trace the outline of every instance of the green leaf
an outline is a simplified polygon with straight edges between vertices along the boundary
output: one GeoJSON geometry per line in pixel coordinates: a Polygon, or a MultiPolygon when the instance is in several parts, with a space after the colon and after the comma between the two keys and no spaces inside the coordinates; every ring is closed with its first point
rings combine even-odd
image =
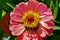
{"type": "Polygon", "coordinates": [[[2,18],[6,13],[3,9],[2,12],[2,18]]]}
{"type": "Polygon", "coordinates": [[[0,7],[1,9],[7,11],[5,12],[9,12],[13,9],[8,5],[7,6],[7,2],[10,3],[12,2],[8,2],[11,0],[7,1],[8,0],[3,1],[5,0],[0,0],[0,7]]]}
{"type": "Polygon", "coordinates": [[[54,5],[53,3],[53,11],[54,19],[58,18],[57,17],[58,11],[58,0],[56,0],[55,3],[54,5]]]}
{"type": "Polygon", "coordinates": [[[48,8],[52,9],[53,3],[53,1],[51,0],[50,5],[50,7],[48,8]]]}
{"type": "Polygon", "coordinates": [[[52,29],[56,30],[60,30],[60,27],[58,26],[54,26],[54,28],[52,29]]]}
{"type": "Polygon", "coordinates": [[[59,8],[60,6],[60,1],[59,3],[59,8]]]}
{"type": "Polygon", "coordinates": [[[55,23],[56,21],[56,23],[60,24],[60,21],[54,20],[55,23]]]}

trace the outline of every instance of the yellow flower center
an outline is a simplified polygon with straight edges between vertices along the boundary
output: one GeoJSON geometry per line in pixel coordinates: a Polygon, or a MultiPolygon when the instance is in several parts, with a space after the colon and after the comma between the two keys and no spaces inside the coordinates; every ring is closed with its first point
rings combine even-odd
{"type": "Polygon", "coordinates": [[[28,28],[33,28],[37,27],[38,24],[40,19],[39,18],[39,14],[37,12],[33,11],[27,11],[29,12],[25,12],[23,16],[22,15],[23,25],[28,28]]]}

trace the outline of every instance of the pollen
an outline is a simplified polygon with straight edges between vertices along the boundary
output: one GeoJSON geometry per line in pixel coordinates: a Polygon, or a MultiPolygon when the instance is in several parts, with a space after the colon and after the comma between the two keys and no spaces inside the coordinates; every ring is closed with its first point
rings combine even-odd
{"type": "Polygon", "coordinates": [[[23,16],[22,15],[23,25],[28,28],[33,28],[37,27],[38,24],[40,19],[39,18],[40,15],[36,12],[31,10],[32,11],[25,12],[23,16]]]}

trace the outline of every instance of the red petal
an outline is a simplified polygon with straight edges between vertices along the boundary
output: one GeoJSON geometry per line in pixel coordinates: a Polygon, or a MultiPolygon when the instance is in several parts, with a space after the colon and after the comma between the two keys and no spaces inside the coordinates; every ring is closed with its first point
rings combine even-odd
{"type": "Polygon", "coordinates": [[[52,15],[47,16],[49,15],[44,16],[46,17],[41,18],[41,22],[45,22],[50,21],[54,19],[52,15]]]}
{"type": "Polygon", "coordinates": [[[23,36],[18,36],[17,40],[20,40],[18,39],[23,40],[34,40],[34,39],[38,40],[42,40],[42,39],[35,31],[29,30],[30,31],[26,30],[22,35],[23,36]],[[21,37],[23,38],[20,38],[21,37]]]}
{"type": "Polygon", "coordinates": [[[52,15],[52,13],[51,9],[48,8],[44,13],[41,14],[43,15],[52,15]]]}
{"type": "Polygon", "coordinates": [[[22,22],[18,22],[11,20],[10,21],[10,25],[13,25],[22,24],[22,22]]]}
{"type": "Polygon", "coordinates": [[[47,6],[45,4],[41,3],[40,3],[38,7],[37,12],[41,14],[47,10],[47,6]]]}
{"type": "Polygon", "coordinates": [[[38,2],[34,1],[29,1],[28,4],[28,9],[30,10],[34,10],[35,11],[38,6],[38,2]]]}
{"type": "Polygon", "coordinates": [[[11,20],[13,20],[17,22],[21,22],[22,21],[21,16],[16,14],[12,12],[10,15],[11,16],[11,20]]]}
{"type": "Polygon", "coordinates": [[[23,35],[19,35],[21,36],[17,36],[17,40],[22,40],[23,39],[23,35]]]}
{"type": "Polygon", "coordinates": [[[36,30],[39,35],[42,34],[42,31],[40,27],[36,30]]]}
{"type": "Polygon", "coordinates": [[[42,27],[48,34],[48,35],[52,33],[53,31],[52,27],[51,29],[48,29],[44,27],[42,27]]]}
{"type": "Polygon", "coordinates": [[[27,11],[27,5],[23,2],[21,3],[20,3],[17,5],[13,11],[13,12],[18,14],[22,14],[27,11]]]}
{"type": "Polygon", "coordinates": [[[49,25],[47,26],[54,27],[54,23],[55,22],[49,21],[45,23],[49,25]]]}
{"type": "Polygon", "coordinates": [[[20,24],[18,25],[13,25],[11,26],[10,24],[9,30],[11,30],[12,35],[17,36],[22,34],[25,30],[24,26],[20,24]]]}
{"type": "Polygon", "coordinates": [[[43,38],[48,36],[47,35],[43,30],[41,30],[42,25],[41,27],[41,24],[40,26],[36,31],[38,32],[36,33],[40,35],[39,36],[43,38]],[[43,32],[44,32],[44,33],[43,34],[43,32]]]}
{"type": "Polygon", "coordinates": [[[51,26],[47,26],[49,25],[45,23],[42,23],[41,29],[46,32],[46,33],[48,36],[51,32],[52,33],[53,30],[51,26]]]}

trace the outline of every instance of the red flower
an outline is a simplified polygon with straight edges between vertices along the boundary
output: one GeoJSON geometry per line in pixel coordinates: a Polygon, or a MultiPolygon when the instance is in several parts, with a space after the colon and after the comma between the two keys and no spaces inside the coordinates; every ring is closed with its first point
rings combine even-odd
{"type": "Polygon", "coordinates": [[[10,33],[9,26],[8,21],[9,23],[10,18],[10,14],[8,13],[6,13],[4,17],[3,15],[2,22],[2,31],[3,29],[6,33],[10,33]]]}
{"type": "Polygon", "coordinates": [[[42,38],[47,37],[50,33],[51,35],[51,33],[53,30],[54,23],[52,22],[53,18],[52,12],[49,8],[48,9],[46,5],[40,2],[40,3],[34,0],[29,0],[29,1],[24,3],[24,2],[18,4],[12,12],[11,11],[10,17],[11,17],[10,21],[10,25],[9,29],[11,30],[12,35],[17,36],[17,40],[42,40],[42,38]]]}

